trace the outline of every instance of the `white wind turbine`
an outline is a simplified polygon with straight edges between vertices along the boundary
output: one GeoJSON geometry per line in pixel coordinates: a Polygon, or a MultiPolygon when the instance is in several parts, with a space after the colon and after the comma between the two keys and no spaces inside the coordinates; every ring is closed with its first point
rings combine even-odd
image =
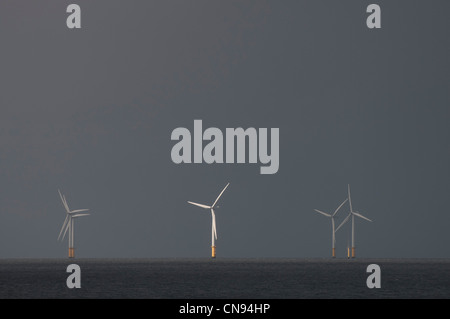
{"type": "Polygon", "coordinates": [[[216,206],[217,202],[224,192],[229,185],[231,183],[228,183],[224,188],[211,206],[201,204],[189,201],[188,202],[188,203],[201,207],[205,209],[210,209],[212,217],[212,246],[211,244],[212,252],[212,258],[216,258],[215,239],[217,240],[217,236],[216,221],[215,215],[214,208],[218,208],[220,206],[216,206]]]}
{"type": "Polygon", "coordinates": [[[88,216],[90,214],[80,214],[80,212],[88,211],[90,209],[81,209],[70,211],[65,196],[58,190],[61,199],[64,207],[66,211],[66,217],[63,224],[60,232],[58,238],[59,239],[63,240],[68,230],[69,230],[68,241],[69,242],[68,255],[69,258],[74,258],[74,219],[80,217],[84,216],[88,216]],[[61,239],[61,234],[63,235],[61,239]],[[64,229],[64,234],[63,232],[64,229]]]}
{"type": "Polygon", "coordinates": [[[334,218],[337,213],[342,206],[346,203],[348,199],[345,199],[339,207],[335,210],[333,214],[326,213],[317,209],[313,209],[317,212],[327,217],[331,218],[332,226],[332,258],[335,258],[335,234],[336,230],[335,229],[335,222],[334,218]]]}
{"type": "Polygon", "coordinates": [[[357,212],[353,211],[352,206],[350,190],[350,185],[348,185],[348,197],[350,209],[350,211],[348,215],[338,227],[336,230],[336,232],[348,221],[351,216],[352,218],[352,228],[351,233],[352,231],[352,236],[351,240],[352,250],[351,257],[355,259],[355,247],[354,228],[355,216],[359,217],[366,220],[370,222],[372,222],[372,220],[371,220],[357,212]]]}

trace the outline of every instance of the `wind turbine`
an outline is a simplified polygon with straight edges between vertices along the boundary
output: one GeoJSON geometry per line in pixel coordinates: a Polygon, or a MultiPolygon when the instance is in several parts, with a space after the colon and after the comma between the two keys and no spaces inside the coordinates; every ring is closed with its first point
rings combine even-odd
{"type": "Polygon", "coordinates": [[[219,207],[220,206],[216,206],[217,202],[224,192],[229,185],[231,183],[228,183],[224,188],[211,206],[210,206],[189,201],[187,202],[191,204],[198,206],[205,209],[210,209],[212,217],[212,242],[211,246],[212,250],[212,258],[216,258],[216,254],[215,239],[217,240],[217,236],[216,221],[214,209],[219,207]]]}
{"type": "Polygon", "coordinates": [[[372,220],[371,220],[357,212],[353,211],[352,207],[350,189],[350,185],[348,185],[348,197],[350,209],[350,211],[348,215],[338,227],[336,230],[336,232],[348,221],[351,216],[352,218],[352,236],[351,240],[352,250],[351,257],[355,259],[355,245],[354,232],[354,228],[355,216],[359,217],[366,220],[370,222],[372,222],[372,220]]]}
{"type": "Polygon", "coordinates": [[[82,212],[90,210],[88,209],[81,209],[70,211],[67,201],[64,195],[63,196],[59,190],[58,191],[64,207],[66,211],[66,217],[63,224],[57,240],[63,240],[68,230],[69,230],[68,241],[68,258],[74,258],[74,219],[80,217],[84,216],[88,216],[90,214],[79,214],[82,212]],[[61,234],[63,234],[62,239],[61,234]],[[64,229],[64,234],[63,232],[64,229]]]}
{"type": "Polygon", "coordinates": [[[332,258],[335,258],[335,222],[334,218],[337,213],[342,206],[349,200],[347,199],[345,199],[339,207],[335,210],[333,214],[326,213],[317,209],[313,209],[317,212],[327,217],[331,218],[332,226],[332,258]]]}

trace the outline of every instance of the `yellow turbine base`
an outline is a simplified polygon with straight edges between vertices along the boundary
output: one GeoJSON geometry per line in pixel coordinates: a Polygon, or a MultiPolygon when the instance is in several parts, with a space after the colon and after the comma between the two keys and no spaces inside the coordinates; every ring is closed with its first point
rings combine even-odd
{"type": "Polygon", "coordinates": [[[74,248],[69,248],[68,255],[69,258],[74,258],[74,248]]]}
{"type": "Polygon", "coordinates": [[[352,247],[352,258],[355,258],[355,247],[352,247]]]}
{"type": "Polygon", "coordinates": [[[212,250],[212,258],[216,258],[216,246],[211,246],[212,250]]]}
{"type": "Polygon", "coordinates": [[[332,258],[335,258],[336,257],[335,252],[335,248],[332,248],[332,258]]]}

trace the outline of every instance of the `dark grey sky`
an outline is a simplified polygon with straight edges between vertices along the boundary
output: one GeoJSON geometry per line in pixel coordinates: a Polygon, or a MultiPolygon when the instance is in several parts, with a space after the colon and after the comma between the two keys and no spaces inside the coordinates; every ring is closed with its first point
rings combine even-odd
{"type": "MultiPolygon", "coordinates": [[[[69,1],[0,1],[0,257],[66,257],[68,244],[55,241],[65,216],[57,191],[60,187],[72,208],[91,208],[91,216],[79,220],[75,227],[76,256],[83,257],[208,257],[210,253],[211,214],[186,203],[187,199],[203,203],[212,202],[227,182],[231,182],[217,213],[217,255],[225,257],[329,257],[331,244],[330,221],[313,211],[314,207],[330,212],[346,198],[347,183],[351,185],[354,208],[375,222],[356,221],[357,257],[450,257],[447,245],[450,241],[450,170],[450,110],[449,1],[376,1],[382,8],[382,29],[370,31],[366,26],[366,6],[375,1],[90,1],[76,0],[82,10],[82,30],[69,30],[65,25],[69,1]],[[280,128],[280,169],[276,175],[259,175],[259,164],[174,165],[170,158],[172,130],[178,127],[193,129],[193,119],[202,119],[204,128],[280,128]]],[[[344,257],[349,233],[348,226],[337,234],[337,256],[344,257]]]]}

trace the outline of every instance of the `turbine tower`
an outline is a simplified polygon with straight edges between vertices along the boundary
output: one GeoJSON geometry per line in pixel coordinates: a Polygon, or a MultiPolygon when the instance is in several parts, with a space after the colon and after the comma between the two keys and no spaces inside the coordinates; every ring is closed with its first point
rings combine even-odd
{"type": "Polygon", "coordinates": [[[366,217],[365,217],[358,212],[353,211],[352,206],[350,190],[350,185],[348,185],[348,197],[350,209],[350,211],[348,215],[338,227],[336,230],[336,232],[348,221],[350,217],[352,218],[351,235],[352,233],[351,244],[351,257],[355,259],[355,245],[354,230],[355,216],[359,217],[366,220],[370,222],[372,222],[372,220],[371,220],[366,217]]]}
{"type": "Polygon", "coordinates": [[[337,213],[342,206],[349,200],[347,199],[345,199],[339,207],[335,210],[333,214],[326,213],[317,209],[313,209],[317,212],[327,217],[331,218],[332,230],[332,258],[334,258],[336,257],[335,252],[335,222],[334,218],[337,213]]]}
{"type": "Polygon", "coordinates": [[[191,204],[198,206],[205,209],[210,209],[212,218],[212,242],[211,246],[212,250],[212,258],[216,258],[216,252],[215,239],[217,240],[216,220],[215,215],[214,208],[218,208],[220,206],[216,206],[217,202],[224,192],[229,185],[231,183],[228,183],[224,188],[211,206],[210,206],[189,201],[187,202],[191,204]]]}
{"type": "Polygon", "coordinates": [[[68,258],[74,258],[74,219],[80,217],[84,216],[88,216],[90,214],[80,214],[80,212],[88,211],[90,209],[81,209],[70,211],[67,201],[64,195],[58,190],[61,200],[66,211],[66,217],[63,224],[60,232],[58,238],[59,239],[63,240],[68,230],[69,231],[68,238],[68,258]],[[63,234],[62,239],[61,236],[62,232],[63,234]],[[64,229],[64,234],[63,232],[64,229]]]}

